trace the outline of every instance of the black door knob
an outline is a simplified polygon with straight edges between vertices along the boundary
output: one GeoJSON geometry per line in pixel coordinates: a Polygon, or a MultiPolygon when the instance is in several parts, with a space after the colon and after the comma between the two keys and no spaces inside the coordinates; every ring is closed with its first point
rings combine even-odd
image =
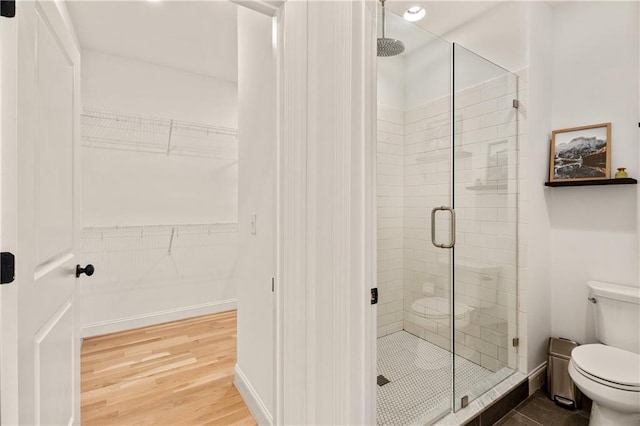
{"type": "Polygon", "coordinates": [[[90,264],[89,264],[84,268],[83,268],[79,265],[76,266],[76,277],[78,277],[82,274],[84,273],[88,276],[90,276],[94,274],[95,270],[94,266],[90,264]]]}

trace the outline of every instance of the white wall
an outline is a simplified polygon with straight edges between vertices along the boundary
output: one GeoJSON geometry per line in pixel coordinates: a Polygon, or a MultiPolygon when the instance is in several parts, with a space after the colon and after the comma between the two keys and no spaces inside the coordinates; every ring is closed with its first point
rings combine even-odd
{"type": "MultiPolygon", "coordinates": [[[[638,177],[638,108],[639,27],[637,2],[577,2],[556,7],[553,12],[553,47],[552,130],[605,122],[612,122],[611,162],[613,175],[616,167],[626,167],[631,177],[638,177]]],[[[586,281],[592,279],[638,286],[638,266],[637,189],[631,185],[606,187],[558,188],[549,190],[549,208],[551,223],[551,306],[552,334],[569,338],[585,343],[594,341],[592,317],[588,308],[586,281]]]]}
{"type": "MultiPolygon", "coordinates": [[[[237,161],[194,157],[160,155],[152,153],[99,149],[91,149],[84,147],[83,152],[83,226],[113,226],[186,223],[235,222],[237,215],[237,161]]],[[[83,108],[92,108],[157,118],[165,118],[232,128],[237,128],[237,90],[235,84],[213,78],[138,61],[83,49],[82,56],[83,108]]],[[[107,129],[96,128],[87,129],[93,134],[112,136],[107,129]]],[[[228,137],[223,143],[235,145],[233,138],[228,137]]],[[[122,137],[134,136],[130,131],[122,131],[122,137]]],[[[232,158],[237,147],[231,146],[232,158]]]]}
{"type": "Polygon", "coordinates": [[[460,44],[464,47],[508,70],[515,71],[525,68],[528,64],[528,59],[527,6],[527,2],[510,1],[502,3],[470,21],[449,32],[442,37],[447,40],[460,44]]]}
{"type": "MultiPolygon", "coordinates": [[[[377,335],[380,337],[403,330],[403,310],[404,226],[403,210],[404,198],[404,110],[378,106],[377,119],[376,191],[377,199],[377,283],[379,299],[377,310],[377,335]]],[[[385,75],[378,75],[378,86],[384,83],[385,75]]],[[[388,63],[388,58],[378,58],[378,64],[388,63]]],[[[395,78],[402,81],[401,74],[395,78]]],[[[402,97],[402,88],[398,91],[402,97]]]]}
{"type": "Polygon", "coordinates": [[[404,92],[404,61],[403,57],[386,57],[384,58],[378,58],[377,65],[377,71],[378,75],[377,82],[378,105],[393,109],[403,110],[405,105],[404,92]]]}
{"type": "Polygon", "coordinates": [[[84,107],[95,107],[122,112],[230,127],[237,128],[237,87],[235,83],[202,75],[131,59],[90,50],[82,49],[82,98],[84,107]]]}
{"type": "Polygon", "coordinates": [[[232,309],[236,306],[236,290],[231,281],[231,274],[236,261],[237,225],[232,224],[218,227],[175,227],[175,233],[169,249],[173,227],[160,227],[156,228],[136,227],[114,231],[86,230],[82,233],[80,249],[83,264],[90,263],[96,267],[95,275],[81,283],[79,311],[83,337],[103,334],[200,315],[232,309]]]}
{"type": "Polygon", "coordinates": [[[520,241],[521,247],[526,244],[527,250],[520,256],[519,301],[521,340],[521,370],[530,372],[546,360],[546,342],[551,333],[551,318],[549,305],[550,289],[549,279],[550,245],[550,230],[547,194],[543,185],[547,178],[548,171],[549,131],[551,119],[551,77],[552,12],[550,6],[544,2],[531,2],[529,6],[529,16],[526,26],[529,30],[529,67],[528,102],[524,104],[524,111],[528,119],[528,136],[520,141],[521,176],[524,180],[521,186],[521,216],[520,241]]]}
{"type": "MultiPolygon", "coordinates": [[[[132,150],[99,147],[88,142],[88,134],[120,139],[132,136],[130,129],[110,133],[110,128],[88,127],[83,120],[82,177],[82,259],[96,267],[96,274],[81,286],[80,320],[84,335],[93,335],[234,308],[236,292],[230,280],[237,253],[237,142],[230,136],[223,143],[230,146],[229,155],[223,159],[200,155],[170,155],[132,150]],[[207,225],[221,222],[232,224],[223,226],[207,225]]],[[[94,109],[237,128],[237,90],[235,84],[205,76],[93,51],[82,51],[83,107],[94,109]]]]}
{"type": "Polygon", "coordinates": [[[272,290],[272,280],[276,271],[276,190],[277,154],[276,123],[277,117],[275,60],[271,36],[271,18],[242,7],[238,11],[238,31],[239,53],[238,57],[239,133],[239,255],[233,279],[238,291],[238,357],[236,369],[236,382],[244,398],[259,424],[271,423],[274,410],[274,355],[275,345],[274,322],[274,294],[272,290]],[[256,217],[255,233],[252,233],[252,214],[256,217]]]}
{"type": "MultiPolygon", "coordinates": [[[[171,224],[192,224],[222,222],[235,222],[237,217],[237,180],[238,164],[237,160],[192,157],[114,150],[83,148],[83,227],[171,224]]],[[[229,140],[235,145],[235,140],[229,140]]]]}
{"type": "Polygon", "coordinates": [[[403,57],[405,64],[405,72],[404,77],[406,81],[404,89],[405,106],[407,110],[440,98],[444,96],[450,96],[451,88],[451,44],[439,39],[433,38],[425,45],[415,50],[403,57]]]}

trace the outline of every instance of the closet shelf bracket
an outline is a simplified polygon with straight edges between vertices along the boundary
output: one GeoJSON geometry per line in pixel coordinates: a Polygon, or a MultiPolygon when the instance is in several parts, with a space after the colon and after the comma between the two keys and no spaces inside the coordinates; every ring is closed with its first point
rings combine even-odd
{"type": "Polygon", "coordinates": [[[171,141],[173,132],[174,122],[172,119],[170,122],[169,129],[167,145],[167,150],[166,155],[169,156],[171,151],[171,141]]]}
{"type": "Polygon", "coordinates": [[[175,233],[176,228],[174,227],[173,226],[171,233],[169,244],[168,253],[168,255],[171,255],[172,245],[175,233]]]}

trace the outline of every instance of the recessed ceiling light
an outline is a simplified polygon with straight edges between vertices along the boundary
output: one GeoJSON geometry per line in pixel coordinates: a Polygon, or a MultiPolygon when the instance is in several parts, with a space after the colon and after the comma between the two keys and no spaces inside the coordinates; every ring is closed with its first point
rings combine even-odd
{"type": "Polygon", "coordinates": [[[407,21],[413,22],[418,21],[424,18],[426,14],[426,13],[425,9],[419,6],[414,6],[406,10],[403,16],[407,21]]]}

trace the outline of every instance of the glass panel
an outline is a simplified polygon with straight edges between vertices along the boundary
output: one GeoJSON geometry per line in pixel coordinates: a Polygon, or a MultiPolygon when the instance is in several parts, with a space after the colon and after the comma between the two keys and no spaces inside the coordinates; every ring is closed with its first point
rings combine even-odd
{"type": "Polygon", "coordinates": [[[515,75],[466,49],[454,43],[454,161],[454,201],[457,218],[456,226],[456,245],[454,251],[454,321],[455,325],[454,362],[454,411],[464,405],[463,398],[470,402],[516,371],[517,348],[512,345],[512,340],[516,335],[517,249],[518,159],[518,131],[517,112],[512,103],[517,97],[518,82],[515,75]]]}
{"type": "MultiPolygon", "coordinates": [[[[431,240],[431,212],[436,207],[451,206],[451,44],[406,21],[387,9],[386,37],[401,40],[405,46],[405,52],[397,56],[378,58],[378,116],[377,163],[378,229],[378,373],[390,381],[377,388],[377,406],[378,424],[429,424],[451,411],[452,387],[450,294],[451,250],[434,247],[431,240]]],[[[447,244],[450,240],[448,211],[438,211],[436,239],[447,244]]]]}

